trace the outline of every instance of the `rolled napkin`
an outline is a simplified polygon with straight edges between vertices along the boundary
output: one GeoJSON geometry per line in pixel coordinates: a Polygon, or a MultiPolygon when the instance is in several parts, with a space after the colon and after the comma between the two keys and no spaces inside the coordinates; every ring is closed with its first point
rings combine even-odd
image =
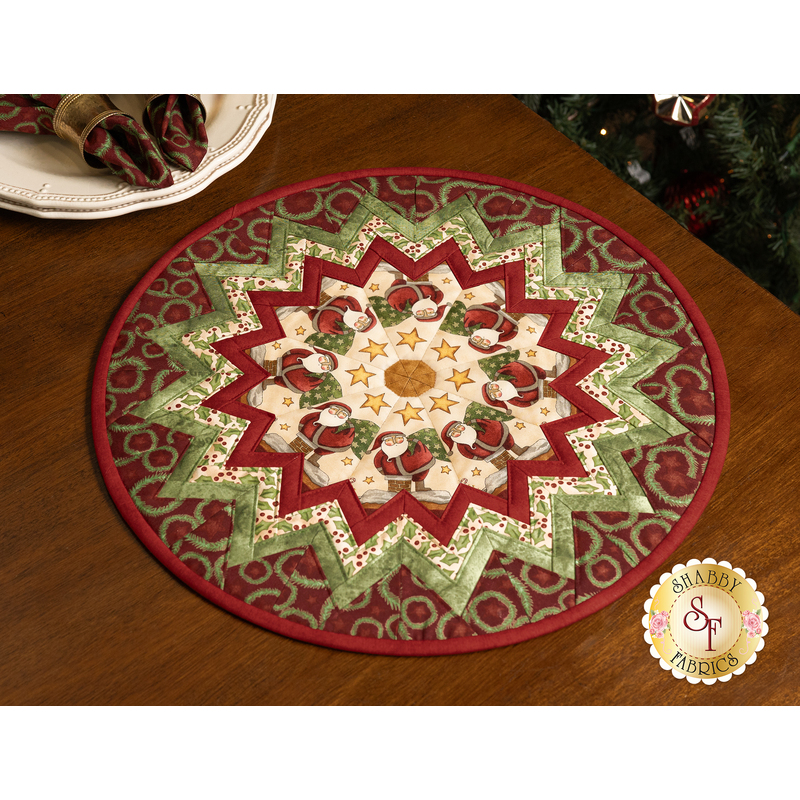
{"type": "Polygon", "coordinates": [[[116,108],[106,95],[74,94],[70,95],[52,94],[0,95],[0,130],[36,134],[54,134],[72,143],[78,148],[87,164],[99,168],[108,168],[113,174],[138,187],[163,188],[174,184],[169,168],[150,135],[129,115],[116,108]]]}
{"type": "Polygon", "coordinates": [[[143,116],[143,122],[148,131],[156,138],[166,159],[177,167],[191,171],[196,170],[207,152],[208,143],[205,125],[206,111],[198,95],[186,94],[165,94],[151,96],[147,101],[143,116]]]}

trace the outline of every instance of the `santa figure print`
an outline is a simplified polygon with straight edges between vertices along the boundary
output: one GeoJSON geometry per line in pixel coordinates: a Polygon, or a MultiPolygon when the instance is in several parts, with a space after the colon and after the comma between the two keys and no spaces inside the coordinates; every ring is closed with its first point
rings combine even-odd
{"type": "Polygon", "coordinates": [[[306,455],[307,461],[316,466],[320,458],[327,454],[344,452],[350,449],[355,437],[355,426],[349,421],[353,410],[343,402],[330,402],[319,406],[300,420],[298,428],[298,436],[292,444],[293,449],[306,455]]]}
{"type": "Polygon", "coordinates": [[[470,331],[468,342],[469,346],[475,350],[485,353],[494,353],[503,349],[510,349],[503,344],[515,338],[518,331],[518,323],[512,316],[506,313],[495,301],[483,304],[470,306],[464,314],[464,327],[470,331]]]}
{"type": "Polygon", "coordinates": [[[368,306],[363,307],[356,298],[349,295],[339,296],[331,298],[323,293],[321,297],[321,303],[316,309],[308,309],[307,313],[316,332],[331,335],[343,335],[353,331],[358,333],[371,331],[377,323],[376,317],[368,306]]]}
{"type": "Polygon", "coordinates": [[[497,463],[498,468],[504,465],[510,456],[507,456],[508,451],[520,456],[525,449],[516,444],[505,422],[493,419],[477,418],[469,425],[462,421],[454,420],[447,424],[442,431],[442,439],[451,452],[456,448],[464,458],[496,462],[497,458],[504,459],[502,464],[497,463]]]}
{"type": "Polygon", "coordinates": [[[325,376],[337,368],[338,364],[336,356],[331,353],[315,347],[313,351],[303,348],[292,348],[273,361],[266,360],[264,366],[271,375],[262,382],[262,388],[274,384],[299,394],[309,391],[319,386],[323,381],[325,376]]]}
{"type": "Polygon", "coordinates": [[[425,479],[436,460],[432,453],[424,443],[416,439],[410,441],[406,435],[398,431],[390,431],[378,436],[371,450],[377,450],[374,459],[374,465],[381,474],[386,477],[390,491],[410,490],[413,481],[415,492],[426,491],[425,479]]]}
{"type": "Polygon", "coordinates": [[[442,290],[429,281],[425,280],[410,282],[403,280],[395,280],[385,293],[385,300],[395,311],[409,313],[417,320],[421,322],[437,322],[441,320],[447,306],[441,304],[444,297],[442,290]]]}
{"type": "Polygon", "coordinates": [[[498,369],[493,380],[484,384],[482,391],[484,401],[491,406],[508,410],[508,404],[522,408],[529,407],[538,401],[548,373],[540,367],[519,361],[513,361],[498,369]]]}

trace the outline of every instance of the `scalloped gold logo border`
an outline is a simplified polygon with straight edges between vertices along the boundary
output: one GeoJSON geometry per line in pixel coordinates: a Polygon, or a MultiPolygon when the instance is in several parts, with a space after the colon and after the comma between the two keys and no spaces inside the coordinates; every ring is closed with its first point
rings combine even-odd
{"type": "Polygon", "coordinates": [[[641,621],[645,629],[644,639],[650,646],[650,653],[665,671],[669,670],[678,679],[686,678],[692,684],[703,683],[709,685],[730,680],[732,676],[742,674],[748,665],[753,664],[763,647],[768,628],[766,621],[768,614],[763,595],[752,578],[748,578],[742,569],[732,567],[730,563],[707,558],[702,561],[696,559],[674,566],[671,572],[662,574],[658,583],[651,588],[650,597],[644,604],[645,614],[641,621]]]}

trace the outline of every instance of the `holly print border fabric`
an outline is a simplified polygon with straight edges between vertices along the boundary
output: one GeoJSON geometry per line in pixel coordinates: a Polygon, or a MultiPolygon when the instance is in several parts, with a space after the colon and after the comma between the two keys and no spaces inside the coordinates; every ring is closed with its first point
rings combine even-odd
{"type": "Polygon", "coordinates": [[[712,334],[690,297],[658,259],[619,228],[575,204],[512,181],[464,172],[397,169],[331,175],[274,191],[226,211],[180,242],[149,271],[119,312],[101,349],[93,393],[93,423],[99,463],[112,498],[137,535],[167,568],[210,601],[256,624],[293,638],[347,650],[398,655],[432,655],[482,650],[525,640],[565,626],[607,605],[644,579],[670,555],[697,521],[720,475],[728,438],[729,400],[723,364],[712,334]]]}

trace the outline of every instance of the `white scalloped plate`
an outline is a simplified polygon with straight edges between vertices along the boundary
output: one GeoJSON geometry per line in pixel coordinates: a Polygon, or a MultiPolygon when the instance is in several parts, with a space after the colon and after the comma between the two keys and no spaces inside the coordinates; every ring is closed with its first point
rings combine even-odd
{"type": "MultiPolygon", "coordinates": [[[[91,219],[113,217],[142,209],[176,203],[200,192],[218,177],[241,163],[249,154],[272,122],[276,94],[229,95],[225,94],[201,94],[207,113],[206,126],[210,148],[199,168],[193,173],[177,169],[172,169],[173,185],[162,189],[135,188],[107,171],[88,167],[75,149],[57,137],[0,132],[0,207],[43,218],[91,219]]],[[[140,122],[146,95],[109,95],[119,108],[130,113],[140,122]]]]}

